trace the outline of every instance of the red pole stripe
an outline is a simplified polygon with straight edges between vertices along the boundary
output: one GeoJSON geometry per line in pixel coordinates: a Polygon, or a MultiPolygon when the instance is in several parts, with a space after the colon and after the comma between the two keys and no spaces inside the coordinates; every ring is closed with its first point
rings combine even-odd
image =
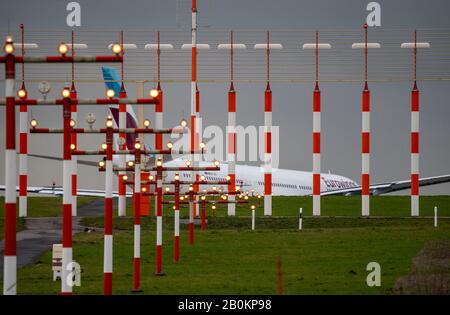
{"type": "Polygon", "coordinates": [[[411,153],[416,154],[420,153],[419,152],[419,132],[411,132],[411,153]]]}
{"type": "Polygon", "coordinates": [[[104,295],[112,295],[112,273],[106,272],[104,274],[104,295]]]}
{"type": "Polygon", "coordinates": [[[134,289],[138,290],[140,287],[140,258],[136,257],[134,259],[134,282],[133,280],[134,289]]]}
{"type": "Polygon", "coordinates": [[[77,195],[77,175],[73,174],[72,175],[72,195],[75,196],[77,195]]]}
{"type": "Polygon", "coordinates": [[[321,175],[319,174],[313,174],[313,195],[319,195],[321,191],[320,190],[321,175]]]}
{"type": "Polygon", "coordinates": [[[197,64],[196,59],[197,53],[197,49],[194,45],[192,48],[192,82],[196,82],[197,80],[197,64]]]}
{"type": "Polygon", "coordinates": [[[268,173],[264,174],[264,180],[265,194],[267,195],[271,195],[272,193],[272,175],[271,173],[267,174],[268,173]]]}
{"type": "Polygon", "coordinates": [[[233,90],[231,90],[228,94],[228,111],[231,112],[236,112],[236,92],[233,90]]]}
{"type": "Polygon", "coordinates": [[[236,188],[236,175],[234,174],[229,174],[230,178],[230,185],[229,183],[228,188],[229,192],[234,192],[236,188]]]}
{"type": "MultiPolygon", "coordinates": [[[[267,112],[272,112],[272,91],[270,90],[266,90],[265,93],[264,111],[267,112]]],[[[267,88],[269,89],[269,87],[267,88]]]]}
{"type": "Polygon", "coordinates": [[[370,112],[370,91],[366,89],[363,92],[362,109],[363,112],[370,112]]]}
{"type": "Polygon", "coordinates": [[[19,195],[22,196],[26,196],[27,194],[27,175],[19,175],[19,195]]]}
{"type": "Polygon", "coordinates": [[[5,215],[4,238],[4,256],[15,256],[16,254],[16,203],[5,203],[5,215]]]}
{"type": "Polygon", "coordinates": [[[419,195],[419,174],[411,174],[411,194],[414,195],[419,195]]]}
{"type": "Polygon", "coordinates": [[[105,208],[104,227],[104,234],[107,235],[112,235],[112,228],[113,230],[112,220],[113,216],[112,211],[112,198],[105,198],[105,208]]]}
{"type": "Polygon", "coordinates": [[[368,174],[362,174],[362,195],[369,195],[370,193],[370,175],[368,174]]]}
{"type": "Polygon", "coordinates": [[[20,138],[19,145],[19,153],[22,154],[27,154],[28,141],[28,137],[26,133],[20,133],[19,138],[20,138]]]}
{"type": "Polygon", "coordinates": [[[411,111],[419,111],[419,100],[420,94],[419,90],[415,89],[412,92],[412,102],[411,111]]]}
{"type": "Polygon", "coordinates": [[[320,153],[321,145],[321,136],[320,132],[314,132],[313,135],[313,153],[317,154],[320,153]]]}
{"type": "Polygon", "coordinates": [[[272,153],[272,133],[270,132],[266,132],[265,135],[265,153],[272,153]]]}
{"type": "Polygon", "coordinates": [[[126,184],[124,184],[124,182],[123,177],[126,175],[119,175],[119,179],[118,190],[119,195],[125,195],[126,193],[126,184]]]}
{"type": "Polygon", "coordinates": [[[370,133],[368,132],[362,132],[362,153],[370,153],[370,133]]]}
{"type": "Polygon", "coordinates": [[[314,92],[313,99],[313,112],[320,112],[321,110],[321,94],[320,90],[317,90],[317,88],[314,92]]]}
{"type": "Polygon", "coordinates": [[[63,204],[63,247],[66,248],[71,248],[72,246],[72,209],[71,204],[63,204]]]}

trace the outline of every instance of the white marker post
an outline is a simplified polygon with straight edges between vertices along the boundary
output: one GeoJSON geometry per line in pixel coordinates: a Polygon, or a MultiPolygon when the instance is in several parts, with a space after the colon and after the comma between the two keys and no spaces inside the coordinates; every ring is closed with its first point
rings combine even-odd
{"type": "Polygon", "coordinates": [[[302,208],[300,208],[299,211],[299,230],[302,230],[302,208]]]}
{"type": "Polygon", "coordinates": [[[256,217],[255,219],[256,215],[255,210],[255,205],[253,205],[251,206],[252,212],[252,231],[255,230],[255,221],[256,217]]]}
{"type": "Polygon", "coordinates": [[[437,227],[438,225],[438,220],[437,213],[438,209],[436,205],[434,208],[434,227],[437,227]]]}

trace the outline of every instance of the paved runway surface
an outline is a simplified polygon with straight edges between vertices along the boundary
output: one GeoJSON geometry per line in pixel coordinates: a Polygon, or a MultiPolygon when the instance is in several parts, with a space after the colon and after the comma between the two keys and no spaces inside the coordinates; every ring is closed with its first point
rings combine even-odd
{"type": "MultiPolygon", "coordinates": [[[[25,218],[25,229],[17,234],[17,263],[19,268],[36,262],[42,254],[51,249],[53,244],[61,242],[62,232],[61,227],[62,221],[62,217],[56,217],[52,218],[25,218]]],[[[80,224],[82,217],[89,216],[102,216],[104,212],[104,199],[100,199],[83,206],[78,209],[78,216],[73,218],[73,234],[83,231],[83,229],[80,224]]],[[[2,239],[0,243],[0,268],[1,272],[0,277],[3,277],[3,257],[4,243],[2,239]]]]}

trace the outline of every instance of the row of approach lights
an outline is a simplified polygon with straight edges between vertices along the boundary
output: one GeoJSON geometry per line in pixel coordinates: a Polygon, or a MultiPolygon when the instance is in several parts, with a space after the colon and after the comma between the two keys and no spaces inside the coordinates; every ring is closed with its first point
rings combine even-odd
{"type": "MultiPolygon", "coordinates": [[[[8,36],[5,43],[4,48],[4,52],[7,54],[11,54],[15,52],[15,47],[11,36],[8,36]]],[[[64,58],[70,49],[68,44],[62,42],[58,47],[58,51],[64,58]]],[[[123,48],[121,44],[116,43],[111,45],[110,44],[110,48],[113,53],[118,56],[123,50],[123,48]]],[[[26,89],[22,88],[18,90],[17,94],[19,98],[23,99],[27,97],[27,93],[26,89]]],[[[65,87],[61,92],[62,98],[69,98],[71,92],[69,88],[65,87]]],[[[160,92],[156,89],[150,89],[149,95],[153,98],[157,98],[160,92]]],[[[115,91],[111,89],[107,89],[106,94],[107,98],[111,99],[115,97],[115,91]]]]}
{"type": "MultiPolygon", "coordinates": [[[[127,44],[113,43],[108,46],[113,53],[118,56],[126,48],[132,49],[138,47],[134,44],[127,44]]],[[[302,45],[302,49],[307,50],[323,49],[327,50],[332,49],[332,45],[329,43],[306,43],[302,45]]],[[[429,42],[406,42],[401,44],[401,48],[406,49],[416,48],[420,49],[432,47],[429,42]]],[[[265,43],[261,44],[255,44],[253,49],[265,49],[278,50],[283,49],[283,45],[278,43],[265,43]]],[[[352,43],[352,49],[377,48],[381,48],[381,43],[352,43]]],[[[11,36],[7,36],[3,51],[7,54],[12,54],[15,50],[15,45],[11,36]]],[[[228,49],[246,49],[247,45],[236,43],[231,44],[220,44],[216,47],[220,50],[228,49]]],[[[157,49],[158,47],[161,49],[173,49],[173,44],[146,44],[144,49],[157,49]]],[[[69,52],[71,45],[64,42],[59,44],[57,51],[64,57],[69,52]]],[[[197,49],[204,50],[210,49],[210,44],[197,44],[197,49]]],[[[181,48],[184,49],[190,49],[193,44],[183,44],[181,48]]],[[[73,44],[80,48],[87,48],[87,45],[83,44],[73,44]]],[[[32,48],[37,48],[37,44],[26,44],[34,46],[32,48]]],[[[16,45],[21,45],[20,43],[16,45]]]]}
{"type": "MultiPolygon", "coordinates": [[[[113,127],[113,121],[111,116],[108,116],[107,120],[106,125],[109,129],[113,127]]],[[[30,122],[30,124],[33,129],[37,127],[38,123],[37,119],[33,118],[30,122]]],[[[180,123],[180,124],[182,128],[186,128],[188,124],[186,119],[182,119],[180,123]]],[[[146,119],[145,119],[143,123],[145,128],[149,128],[151,124],[150,120],[146,119]]],[[[76,125],[76,121],[72,119],[70,121],[70,127],[74,128],[76,125]]],[[[141,150],[141,145],[138,141],[134,146],[137,150],[141,150]]],[[[166,145],[168,149],[172,149],[174,145],[170,142],[169,141],[166,145]]],[[[101,146],[102,149],[105,150],[107,149],[107,144],[103,143],[101,146]]],[[[202,150],[207,146],[203,143],[203,142],[199,145],[202,150]]],[[[76,148],[75,144],[71,144],[71,150],[75,150],[76,148]]],[[[186,165],[189,163],[188,167],[191,163],[192,162],[188,161],[187,160],[186,165]]],[[[99,165],[104,161],[101,161],[98,166],[103,167],[104,165],[99,165]]],[[[131,167],[134,165],[128,165],[131,167]]],[[[163,165],[159,165],[157,166],[161,166],[163,165]]]]}
{"type": "MultiPolygon", "coordinates": [[[[158,159],[156,163],[157,167],[162,167],[164,162],[160,159],[158,159]]],[[[140,150],[141,148],[141,144],[137,142],[134,146],[136,150],[140,150]]],[[[102,168],[105,166],[105,162],[103,160],[99,161],[98,165],[102,168]]],[[[130,161],[127,162],[127,166],[131,168],[132,167],[134,166],[134,162],[130,160],[130,161]]],[[[191,167],[192,163],[189,159],[185,163],[186,167],[191,167]]],[[[215,167],[220,167],[220,161],[216,160],[214,162],[215,167]]],[[[173,148],[173,145],[171,142],[167,143],[167,147],[170,149],[173,148]]],[[[104,143],[102,145],[102,149],[106,151],[107,145],[108,144],[104,143]]],[[[202,181],[206,181],[206,178],[202,175],[200,179],[202,181]]],[[[149,179],[149,180],[153,180],[155,178],[151,175],[150,174],[149,179]]],[[[203,149],[204,149],[205,145],[203,143],[199,146],[203,149]]],[[[226,178],[227,182],[231,179],[228,175],[226,178]]],[[[179,180],[179,178],[175,178],[175,180],[179,180]]],[[[125,181],[129,178],[124,178],[125,181]]]]}
{"type": "MultiPolygon", "coordinates": [[[[61,92],[61,96],[64,98],[70,98],[71,91],[69,87],[65,87],[61,92]]],[[[24,99],[27,97],[27,93],[26,89],[22,87],[22,88],[18,90],[17,95],[19,98],[24,99]]],[[[113,99],[116,95],[115,91],[112,89],[108,89],[105,94],[108,99],[113,99]]],[[[154,98],[158,97],[159,93],[160,92],[156,89],[151,89],[149,92],[150,98],[154,98]]]]}
{"type": "MultiPolygon", "coordinates": [[[[16,44],[14,44],[12,36],[7,36],[6,39],[3,49],[6,54],[10,54],[14,53],[16,44]]],[[[70,48],[71,44],[68,44],[64,42],[63,42],[58,45],[57,50],[60,55],[61,53],[61,56],[65,57],[70,50],[70,48]]],[[[118,43],[114,43],[114,44],[109,45],[110,50],[117,56],[121,54],[123,50],[123,49],[122,45],[118,43]]],[[[74,44],[74,46],[76,46],[80,48],[87,48],[87,45],[83,44],[74,44]]],[[[25,47],[32,45],[31,46],[30,48],[37,48],[37,44],[26,44],[25,47]]],[[[17,46],[21,46],[21,43],[18,43],[17,46]]]]}

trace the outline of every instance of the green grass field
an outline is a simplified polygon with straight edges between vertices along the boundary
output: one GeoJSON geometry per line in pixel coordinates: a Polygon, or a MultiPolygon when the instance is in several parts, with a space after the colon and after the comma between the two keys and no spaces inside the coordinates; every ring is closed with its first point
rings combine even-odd
{"type": "MultiPolygon", "coordinates": [[[[28,197],[28,217],[53,217],[62,215],[62,197],[28,197]]],[[[3,229],[4,231],[4,198],[2,195],[0,198],[0,241],[4,236],[3,229]]],[[[97,197],[78,197],[78,206],[84,205],[93,201],[97,197]]],[[[24,220],[20,218],[17,218],[17,231],[23,230],[24,226],[24,220]]],[[[17,217],[18,215],[18,200],[17,202],[17,217]]]]}
{"type": "MultiPolygon", "coordinates": [[[[410,200],[408,196],[373,196],[371,199],[371,216],[410,217],[410,200]]],[[[322,216],[360,216],[361,212],[361,198],[357,196],[341,197],[343,196],[330,196],[328,197],[322,197],[322,216]]],[[[311,197],[304,197],[278,196],[273,198],[273,216],[293,216],[298,217],[299,213],[299,207],[303,208],[303,216],[312,216],[312,201],[311,197]]],[[[450,217],[450,196],[422,196],[420,199],[420,216],[434,216],[434,207],[438,206],[439,215],[450,217]]],[[[257,207],[257,215],[263,215],[263,201],[256,198],[250,198],[249,203],[237,207],[237,216],[251,216],[250,204],[255,204],[257,207]]],[[[226,205],[219,205],[216,212],[217,216],[226,216],[226,205]]],[[[165,215],[171,216],[173,212],[170,206],[165,206],[165,215]]],[[[133,216],[133,210],[130,202],[127,208],[127,216],[133,216]]],[[[187,208],[181,209],[181,214],[186,216],[188,215],[187,208]]],[[[210,207],[207,213],[211,213],[210,207]]]]}
{"type": "MultiPolygon", "coordinates": [[[[207,231],[202,233],[197,225],[195,246],[188,245],[188,232],[186,224],[181,227],[181,262],[173,264],[173,220],[171,211],[165,210],[163,242],[164,246],[163,269],[167,276],[155,278],[155,221],[153,217],[142,218],[142,239],[141,246],[142,268],[142,288],[145,294],[276,294],[277,282],[277,258],[281,256],[283,264],[283,286],[285,294],[390,294],[397,279],[410,271],[412,258],[431,240],[450,239],[450,219],[440,219],[438,228],[434,228],[432,218],[409,218],[409,197],[372,197],[372,214],[379,216],[390,216],[390,218],[359,218],[359,199],[355,197],[340,197],[324,198],[323,215],[330,217],[317,218],[307,217],[311,214],[309,198],[295,197],[274,197],[274,215],[283,217],[264,218],[259,207],[255,231],[250,231],[251,224],[248,207],[239,209],[237,218],[224,217],[225,209],[218,209],[214,219],[209,209],[207,231]],[[366,286],[367,264],[374,261],[381,265],[381,287],[370,287],[366,286]],[[305,208],[304,230],[297,231],[299,206],[305,208]]],[[[77,294],[101,294],[103,285],[103,218],[85,218],[83,223],[94,228],[94,232],[77,234],[74,239],[74,258],[82,267],[81,287],[74,288],[77,294]]],[[[114,271],[113,294],[128,294],[132,284],[133,238],[133,218],[116,218],[114,220],[114,271]]],[[[42,255],[38,263],[18,271],[18,293],[23,294],[58,294],[61,282],[52,282],[51,252],[42,255]]],[[[438,205],[440,216],[449,216],[450,197],[422,197],[421,202],[421,215],[430,216],[434,205],[438,205]]]]}

